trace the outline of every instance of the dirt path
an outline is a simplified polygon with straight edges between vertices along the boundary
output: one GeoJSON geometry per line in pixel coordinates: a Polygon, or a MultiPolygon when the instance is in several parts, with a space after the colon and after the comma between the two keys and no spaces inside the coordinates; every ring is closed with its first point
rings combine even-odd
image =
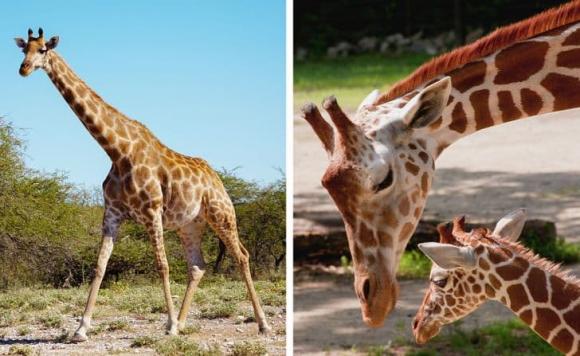
{"type": "MultiPolygon", "coordinates": [[[[353,288],[348,278],[335,278],[331,276],[327,276],[308,281],[296,282],[294,289],[294,353],[302,355],[307,354],[311,355],[324,354],[355,348],[362,349],[371,346],[386,345],[395,340],[402,338],[413,342],[411,327],[412,320],[422,300],[423,294],[428,282],[424,280],[409,280],[400,282],[400,296],[394,311],[387,320],[384,326],[378,329],[371,329],[365,326],[361,319],[359,303],[354,294],[353,288]]],[[[492,322],[511,319],[515,316],[509,309],[497,302],[490,301],[473,313],[462,320],[461,327],[467,329],[485,325],[492,322]]],[[[571,268],[575,275],[580,276],[580,265],[576,265],[571,268]]],[[[449,327],[442,332],[451,332],[449,327]]]]}

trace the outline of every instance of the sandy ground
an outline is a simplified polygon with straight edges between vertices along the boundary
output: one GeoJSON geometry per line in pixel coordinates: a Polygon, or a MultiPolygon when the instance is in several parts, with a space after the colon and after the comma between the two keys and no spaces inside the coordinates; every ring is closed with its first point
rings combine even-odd
{"type": "MultiPolygon", "coordinates": [[[[71,336],[78,326],[78,319],[70,316],[64,316],[64,322],[61,328],[44,328],[36,324],[29,327],[29,332],[25,335],[20,335],[21,325],[17,327],[0,327],[0,355],[7,355],[12,346],[22,347],[27,346],[31,347],[37,355],[108,355],[112,354],[123,355],[133,354],[148,355],[158,355],[151,346],[135,347],[131,344],[139,337],[147,336],[160,341],[168,340],[169,336],[164,335],[166,316],[161,314],[143,316],[129,315],[110,317],[94,318],[92,330],[99,330],[99,325],[107,325],[114,321],[125,320],[130,327],[125,330],[103,330],[95,334],[89,332],[89,341],[81,343],[70,343],[68,339],[58,340],[65,335],[71,336]]],[[[257,322],[244,322],[243,318],[234,317],[225,319],[202,319],[193,315],[188,316],[188,325],[199,325],[200,329],[192,334],[180,337],[190,342],[195,342],[202,348],[207,348],[217,344],[224,355],[230,354],[235,345],[247,341],[255,343],[262,343],[266,348],[269,355],[284,355],[286,350],[285,331],[286,309],[282,307],[265,306],[265,310],[268,314],[267,318],[273,331],[270,335],[265,336],[258,333],[257,322]]],[[[195,310],[190,313],[195,315],[195,310]]]]}
{"type": "MultiPolygon", "coordinates": [[[[514,122],[479,132],[463,139],[446,150],[436,163],[437,173],[423,217],[447,220],[465,213],[472,222],[491,221],[518,207],[527,207],[529,217],[554,221],[560,235],[570,242],[580,243],[580,109],[514,122]]],[[[313,280],[294,283],[295,302],[294,326],[295,352],[302,354],[326,353],[358,346],[385,344],[397,337],[410,338],[410,322],[421,300],[427,281],[402,281],[401,294],[396,310],[382,329],[367,329],[361,321],[359,306],[350,284],[327,278],[313,280]]],[[[306,122],[297,116],[294,123],[294,205],[295,223],[316,228],[315,223],[308,216],[325,216],[329,221],[337,219],[337,211],[326,192],[320,185],[320,179],[327,165],[327,158],[319,142],[306,122]]],[[[509,310],[497,303],[490,303],[465,320],[464,325],[470,327],[497,320],[514,317],[509,310]]]]}

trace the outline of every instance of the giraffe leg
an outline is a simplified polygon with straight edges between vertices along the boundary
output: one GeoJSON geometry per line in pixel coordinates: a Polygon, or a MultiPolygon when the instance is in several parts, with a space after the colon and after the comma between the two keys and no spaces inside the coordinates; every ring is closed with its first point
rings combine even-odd
{"type": "Polygon", "coordinates": [[[154,212],[152,221],[146,226],[153,246],[157,265],[163,284],[163,288],[168,314],[168,320],[166,333],[170,335],[177,335],[177,319],[171,295],[169,275],[169,269],[164,246],[164,242],[161,212],[154,212]]]}
{"type": "Polygon", "coordinates": [[[87,340],[87,332],[90,327],[93,311],[100,286],[105,273],[107,264],[113,249],[114,244],[121,221],[116,217],[105,211],[105,216],[103,222],[103,234],[94,277],[90,289],[88,298],[84,312],[80,322],[80,325],[71,340],[74,342],[81,342],[87,340]]]}
{"type": "Polygon", "coordinates": [[[197,218],[191,223],[178,231],[178,234],[182,243],[186,255],[188,270],[188,283],[180,311],[178,317],[178,330],[183,329],[192,302],[193,296],[198,285],[205,272],[205,263],[201,249],[202,236],[205,226],[205,222],[201,218],[197,218]]]}
{"type": "Polygon", "coordinates": [[[271,329],[267,322],[254,286],[249,265],[249,254],[239,240],[236,226],[234,213],[231,214],[229,218],[224,216],[220,213],[214,214],[209,213],[208,221],[216,233],[226,246],[227,250],[231,253],[237,263],[243,278],[253,307],[255,318],[258,324],[260,333],[264,334],[268,334],[271,329]]]}
{"type": "Polygon", "coordinates": [[[263,334],[268,334],[271,330],[267,322],[254,286],[249,265],[249,254],[238,238],[237,232],[233,232],[230,236],[231,244],[226,243],[227,246],[237,262],[248,292],[253,308],[255,317],[259,327],[259,332],[263,334]]]}

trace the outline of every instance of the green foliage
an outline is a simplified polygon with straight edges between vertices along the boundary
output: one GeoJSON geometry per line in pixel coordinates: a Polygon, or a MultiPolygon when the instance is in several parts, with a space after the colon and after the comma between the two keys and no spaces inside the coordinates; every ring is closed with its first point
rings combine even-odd
{"type": "Polygon", "coordinates": [[[401,278],[415,279],[428,277],[430,272],[431,266],[431,261],[423,254],[417,250],[413,250],[411,251],[405,251],[401,259],[397,273],[397,276],[401,278]]]}
{"type": "Polygon", "coordinates": [[[130,346],[133,348],[146,347],[153,347],[157,343],[157,339],[154,338],[149,336],[141,336],[134,339],[130,346]]]}
{"type": "Polygon", "coordinates": [[[518,319],[514,319],[509,321],[494,323],[484,327],[466,331],[458,328],[454,328],[452,333],[443,333],[432,340],[422,347],[415,347],[414,344],[410,344],[411,348],[408,353],[410,355],[429,355],[433,354],[433,350],[437,350],[441,354],[457,354],[474,356],[479,355],[520,355],[524,354],[531,355],[558,355],[560,354],[536,334],[526,325],[518,319]]]}
{"type": "Polygon", "coordinates": [[[359,55],[332,60],[328,59],[323,59],[305,62],[296,62],[294,68],[294,80],[295,104],[298,108],[306,103],[311,101],[318,104],[322,102],[323,98],[332,94],[336,96],[340,104],[345,108],[351,110],[355,109],[371,90],[378,89],[382,92],[387,90],[390,85],[403,78],[424,62],[430,58],[426,55],[416,54],[405,54],[397,56],[367,55],[359,55]]]}
{"type": "Polygon", "coordinates": [[[197,343],[193,341],[185,339],[186,338],[175,336],[177,337],[171,337],[158,341],[155,345],[155,349],[160,355],[175,356],[187,355],[204,356],[209,356],[220,355],[222,354],[217,345],[212,345],[206,349],[202,347],[197,343]]]}
{"type": "Polygon", "coordinates": [[[16,355],[29,356],[34,355],[34,350],[31,346],[25,345],[14,345],[9,348],[8,353],[10,355],[16,355]]]}
{"type": "MultiPolygon", "coordinates": [[[[20,285],[47,284],[59,287],[77,285],[91,281],[101,238],[102,200],[100,191],[81,190],[68,183],[63,174],[43,174],[26,168],[23,159],[24,146],[13,126],[0,118],[0,271],[0,289],[20,285]]],[[[280,180],[264,187],[237,177],[232,172],[224,171],[220,175],[236,209],[240,239],[250,253],[253,272],[270,274],[281,268],[285,256],[285,180],[280,180]]],[[[107,268],[105,287],[112,279],[117,281],[123,278],[159,278],[152,248],[145,230],[137,224],[129,222],[122,227],[107,268]]],[[[187,282],[186,265],[181,244],[175,233],[167,231],[165,241],[172,280],[180,282],[187,282]]],[[[210,265],[216,261],[219,250],[217,237],[208,231],[203,247],[206,260],[210,265]]],[[[227,258],[222,271],[237,274],[237,266],[227,258]]]]}
{"type": "Polygon", "coordinates": [[[267,350],[262,342],[253,342],[245,341],[243,342],[234,344],[230,354],[233,356],[259,356],[267,354],[267,350]]]}

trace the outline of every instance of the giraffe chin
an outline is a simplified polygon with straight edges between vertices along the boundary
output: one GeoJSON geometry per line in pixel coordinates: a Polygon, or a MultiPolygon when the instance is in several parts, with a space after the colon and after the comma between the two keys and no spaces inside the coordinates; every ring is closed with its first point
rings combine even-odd
{"type": "Polygon", "coordinates": [[[415,337],[416,343],[421,345],[424,344],[432,338],[439,334],[441,327],[440,325],[435,323],[427,324],[423,322],[419,322],[419,325],[413,329],[413,333],[415,337]]]}
{"type": "Polygon", "coordinates": [[[371,287],[372,292],[368,300],[360,299],[362,318],[366,325],[373,328],[378,328],[384,325],[385,320],[395,306],[398,295],[398,286],[396,282],[392,282],[389,278],[388,283],[383,284],[382,288],[371,287]]]}

